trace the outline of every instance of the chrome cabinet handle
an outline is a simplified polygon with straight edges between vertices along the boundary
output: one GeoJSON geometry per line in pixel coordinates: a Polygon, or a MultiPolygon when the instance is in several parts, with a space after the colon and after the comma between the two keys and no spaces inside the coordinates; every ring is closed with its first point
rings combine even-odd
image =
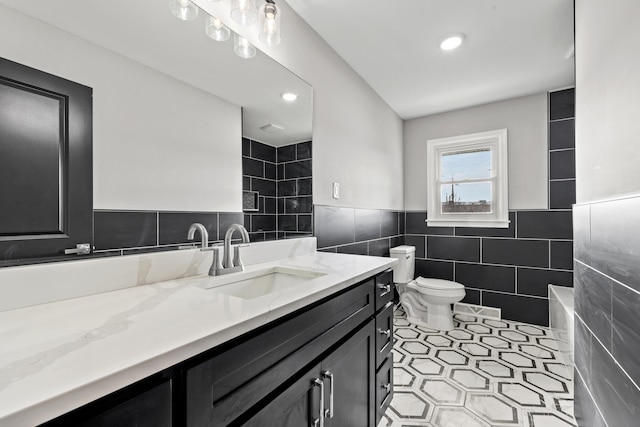
{"type": "Polygon", "coordinates": [[[333,418],[334,412],[334,374],[327,370],[322,373],[323,378],[329,378],[329,387],[330,389],[329,394],[329,408],[325,411],[325,415],[330,419],[333,418]]]}
{"type": "Polygon", "coordinates": [[[390,329],[384,330],[380,328],[379,327],[378,332],[382,335],[386,335],[389,339],[391,335],[391,331],[390,329]]]}
{"type": "Polygon", "coordinates": [[[324,416],[325,418],[324,411],[324,382],[319,378],[313,379],[313,385],[320,388],[320,400],[319,419],[315,419],[313,422],[313,427],[319,426],[320,427],[324,427],[324,416]]]}
{"type": "Polygon", "coordinates": [[[385,284],[387,285],[381,284],[378,285],[379,289],[384,290],[382,291],[384,292],[380,293],[380,297],[382,297],[386,295],[391,292],[391,284],[385,284]]]}
{"type": "Polygon", "coordinates": [[[386,383],[388,384],[381,384],[381,388],[385,389],[387,392],[388,393],[390,391],[391,387],[391,383],[386,383]]]}

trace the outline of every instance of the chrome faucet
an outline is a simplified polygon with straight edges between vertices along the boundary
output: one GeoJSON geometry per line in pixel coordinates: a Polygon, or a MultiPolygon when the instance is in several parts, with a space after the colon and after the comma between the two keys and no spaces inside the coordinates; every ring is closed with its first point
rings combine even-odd
{"type": "Polygon", "coordinates": [[[232,260],[231,255],[231,240],[235,230],[241,233],[242,243],[249,243],[250,241],[248,233],[245,227],[239,224],[232,224],[225,233],[223,259],[221,264],[218,248],[214,248],[214,252],[213,263],[209,272],[209,275],[213,276],[242,271],[245,270],[240,257],[240,248],[244,245],[236,245],[234,248],[234,255],[232,260]]]}
{"type": "Polygon", "coordinates": [[[192,223],[188,231],[188,236],[186,237],[190,240],[193,240],[195,236],[195,230],[199,231],[201,239],[201,248],[204,249],[208,248],[208,233],[206,229],[202,224],[198,223],[192,223]]]}

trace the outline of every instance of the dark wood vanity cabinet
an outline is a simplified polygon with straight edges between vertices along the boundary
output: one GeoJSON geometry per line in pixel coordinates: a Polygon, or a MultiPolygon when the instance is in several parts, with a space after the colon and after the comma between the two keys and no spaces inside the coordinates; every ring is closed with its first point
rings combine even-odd
{"type": "Polygon", "coordinates": [[[392,362],[389,354],[392,344],[392,304],[379,285],[387,283],[389,273],[382,273],[181,363],[165,371],[117,392],[55,420],[51,425],[104,425],[91,420],[108,419],[109,425],[130,426],[254,426],[258,427],[351,426],[376,426],[392,396],[392,362]],[[155,396],[157,418],[145,418],[147,407],[137,403],[148,401],[149,392],[155,396]],[[142,416],[133,415],[142,406],[142,416]]]}
{"type": "Polygon", "coordinates": [[[375,424],[377,425],[385,412],[393,396],[393,357],[391,351],[394,343],[393,334],[393,313],[394,305],[393,300],[395,289],[393,282],[393,273],[391,269],[382,273],[375,277],[375,299],[376,303],[375,326],[376,348],[375,346],[376,368],[375,396],[376,408],[376,419],[375,424]]]}

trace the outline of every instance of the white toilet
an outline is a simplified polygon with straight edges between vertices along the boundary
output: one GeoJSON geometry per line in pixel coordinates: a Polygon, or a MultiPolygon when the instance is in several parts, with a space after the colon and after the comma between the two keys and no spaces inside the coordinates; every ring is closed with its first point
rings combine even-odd
{"type": "Polygon", "coordinates": [[[446,331],[454,328],[451,304],[458,302],[464,298],[465,294],[464,286],[456,282],[445,280],[419,277],[414,280],[415,264],[415,247],[403,245],[390,249],[390,257],[400,260],[393,270],[393,279],[399,294],[400,301],[406,313],[408,322],[432,329],[446,331]]]}

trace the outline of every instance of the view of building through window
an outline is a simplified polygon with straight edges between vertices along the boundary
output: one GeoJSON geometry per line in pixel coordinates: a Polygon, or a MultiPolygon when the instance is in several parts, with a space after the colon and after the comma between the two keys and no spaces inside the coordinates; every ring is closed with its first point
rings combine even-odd
{"type": "Polygon", "coordinates": [[[492,153],[489,147],[465,150],[443,153],[440,159],[440,184],[442,213],[492,212],[492,153]]]}

